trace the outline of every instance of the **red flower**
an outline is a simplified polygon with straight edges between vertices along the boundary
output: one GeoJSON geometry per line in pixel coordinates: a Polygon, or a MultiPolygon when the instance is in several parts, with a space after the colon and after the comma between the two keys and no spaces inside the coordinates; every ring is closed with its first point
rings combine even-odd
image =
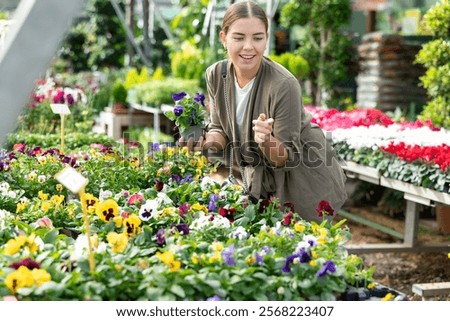
{"type": "Polygon", "coordinates": [[[289,201],[283,203],[283,204],[286,208],[290,208],[288,209],[293,212],[295,211],[294,204],[291,202],[287,202],[289,201]]]}
{"type": "Polygon", "coordinates": [[[268,199],[263,199],[260,204],[259,208],[259,212],[262,213],[264,212],[266,208],[270,205],[270,200],[268,199]]]}
{"type": "Polygon", "coordinates": [[[229,209],[221,207],[219,210],[219,215],[226,218],[232,223],[234,222],[234,214],[236,213],[236,209],[232,208],[229,209]]]}
{"type": "Polygon", "coordinates": [[[26,258],[20,261],[16,262],[15,262],[10,265],[11,268],[17,269],[21,266],[25,266],[26,267],[30,270],[34,269],[38,269],[40,268],[40,264],[30,258],[26,258]]]}
{"type": "Polygon", "coordinates": [[[164,185],[164,183],[162,181],[158,180],[156,180],[155,185],[156,190],[159,192],[163,189],[164,185]]]}
{"type": "Polygon", "coordinates": [[[286,226],[292,225],[291,224],[293,216],[293,212],[289,211],[291,212],[289,212],[284,216],[282,224],[286,226]]]}
{"type": "Polygon", "coordinates": [[[321,217],[329,215],[329,216],[333,216],[334,214],[334,210],[331,206],[328,201],[324,200],[322,200],[319,202],[316,212],[317,210],[318,217],[321,217]]]}

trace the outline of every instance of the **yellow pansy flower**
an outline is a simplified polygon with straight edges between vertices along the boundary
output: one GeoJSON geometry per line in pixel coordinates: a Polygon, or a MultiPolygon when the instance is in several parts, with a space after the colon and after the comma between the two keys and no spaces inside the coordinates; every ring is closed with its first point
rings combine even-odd
{"type": "Polygon", "coordinates": [[[385,297],[382,298],[381,301],[390,301],[395,298],[395,294],[394,296],[393,294],[389,292],[389,293],[386,294],[385,297]]]}
{"type": "Polygon", "coordinates": [[[16,207],[16,213],[20,213],[21,212],[27,208],[28,204],[27,202],[19,202],[16,207]]]}
{"type": "Polygon", "coordinates": [[[304,225],[297,223],[295,223],[294,226],[294,230],[299,233],[303,233],[306,227],[304,225]]]}
{"type": "Polygon", "coordinates": [[[157,252],[156,255],[160,261],[169,267],[169,271],[171,272],[175,272],[179,270],[181,266],[181,262],[177,260],[175,260],[174,253],[170,250],[163,253],[157,252]]]}
{"type": "Polygon", "coordinates": [[[30,271],[34,279],[34,282],[38,287],[43,284],[47,282],[51,281],[51,276],[46,270],[42,269],[34,269],[30,271]]]}
{"type": "Polygon", "coordinates": [[[197,162],[197,166],[201,169],[205,166],[205,162],[204,157],[201,157],[197,162]]]}
{"type": "Polygon", "coordinates": [[[131,215],[124,219],[123,225],[125,228],[125,233],[129,236],[127,237],[131,237],[141,232],[141,228],[140,226],[142,222],[140,218],[135,214],[131,214],[131,215]]]}
{"type": "Polygon", "coordinates": [[[6,244],[3,252],[7,255],[13,255],[20,251],[22,244],[15,239],[9,239],[6,244]]]}
{"type": "Polygon", "coordinates": [[[165,208],[161,211],[160,216],[175,216],[177,215],[176,210],[174,207],[167,207],[165,208]]]}
{"type": "Polygon", "coordinates": [[[45,213],[49,210],[52,205],[53,204],[49,201],[43,201],[41,204],[41,208],[44,213],[45,213]]]}
{"type": "Polygon", "coordinates": [[[42,200],[47,200],[49,196],[49,194],[45,193],[44,192],[40,190],[38,193],[38,198],[42,200]]]}
{"type": "Polygon", "coordinates": [[[83,193],[81,197],[81,202],[85,209],[89,214],[93,214],[95,212],[95,208],[99,201],[98,198],[93,195],[89,193],[83,193]]]}
{"type": "Polygon", "coordinates": [[[213,244],[211,246],[212,250],[216,252],[220,252],[222,251],[224,247],[222,242],[213,242],[213,244]]]}
{"type": "Polygon", "coordinates": [[[21,266],[16,270],[7,275],[4,282],[5,284],[11,292],[16,293],[20,288],[25,287],[29,287],[33,285],[34,283],[34,279],[33,275],[30,270],[26,267],[25,266],[21,266]]]}
{"type": "Polygon", "coordinates": [[[53,195],[50,200],[51,202],[57,206],[59,206],[63,202],[65,197],[63,196],[65,195],[53,195]]]}
{"type": "Polygon", "coordinates": [[[209,259],[209,263],[212,263],[220,261],[222,257],[219,251],[215,252],[209,259]]]}
{"type": "Polygon", "coordinates": [[[115,232],[109,232],[107,236],[107,240],[112,249],[113,252],[118,253],[122,253],[125,249],[128,243],[128,237],[127,235],[123,233],[119,234],[115,232]]]}
{"type": "Polygon", "coordinates": [[[316,260],[312,260],[308,263],[312,266],[315,267],[317,264],[316,260]]]}
{"type": "Polygon", "coordinates": [[[167,155],[169,156],[173,156],[174,154],[174,148],[172,147],[167,147],[166,150],[167,155]]]}
{"type": "Polygon", "coordinates": [[[109,199],[99,203],[95,206],[95,211],[98,216],[105,222],[108,222],[118,215],[119,211],[119,207],[116,201],[112,199],[109,199]]]}
{"type": "Polygon", "coordinates": [[[183,146],[180,151],[180,154],[183,154],[187,156],[190,156],[190,152],[187,146],[183,146]]]}
{"type": "Polygon", "coordinates": [[[206,215],[208,212],[208,210],[206,206],[204,205],[198,204],[200,203],[197,203],[193,204],[190,208],[195,211],[203,211],[206,215]]]}
{"type": "Polygon", "coordinates": [[[199,263],[199,259],[197,255],[197,254],[194,253],[191,257],[191,259],[192,263],[197,264],[199,263]]]}
{"type": "Polygon", "coordinates": [[[113,222],[114,222],[116,227],[118,228],[122,227],[123,223],[123,219],[122,216],[117,216],[113,218],[113,222]]]}

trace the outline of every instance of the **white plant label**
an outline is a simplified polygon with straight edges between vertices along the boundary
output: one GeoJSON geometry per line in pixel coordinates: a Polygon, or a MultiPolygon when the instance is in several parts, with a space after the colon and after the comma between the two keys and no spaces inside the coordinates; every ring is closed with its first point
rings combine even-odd
{"type": "Polygon", "coordinates": [[[67,115],[71,113],[69,108],[67,104],[50,104],[51,108],[53,112],[53,113],[63,115],[67,115]]]}
{"type": "Polygon", "coordinates": [[[88,179],[83,176],[73,168],[69,166],[64,169],[55,175],[55,178],[64,186],[72,192],[76,194],[80,192],[87,184],[88,183],[88,179]]]}

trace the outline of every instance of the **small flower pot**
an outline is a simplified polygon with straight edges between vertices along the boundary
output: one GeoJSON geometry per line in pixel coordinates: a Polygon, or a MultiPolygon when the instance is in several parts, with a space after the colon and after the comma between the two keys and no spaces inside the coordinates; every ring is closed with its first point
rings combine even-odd
{"type": "Polygon", "coordinates": [[[186,142],[192,137],[194,141],[194,142],[198,142],[201,136],[202,137],[204,134],[204,129],[198,126],[192,126],[188,128],[187,128],[182,132],[180,132],[180,135],[184,138],[186,142]]]}
{"type": "Polygon", "coordinates": [[[128,114],[128,112],[127,105],[123,103],[119,103],[115,102],[113,105],[112,112],[115,114],[128,114]]]}

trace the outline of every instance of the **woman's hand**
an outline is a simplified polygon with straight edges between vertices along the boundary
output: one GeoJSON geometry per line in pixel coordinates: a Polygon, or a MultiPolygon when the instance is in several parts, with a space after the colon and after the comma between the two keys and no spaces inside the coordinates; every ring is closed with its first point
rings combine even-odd
{"type": "Polygon", "coordinates": [[[262,144],[269,141],[272,133],[272,129],[274,120],[272,118],[266,119],[266,115],[262,112],[257,119],[252,122],[253,123],[254,139],[256,143],[261,144],[262,144]]]}
{"type": "Polygon", "coordinates": [[[194,138],[190,136],[187,142],[186,141],[184,137],[180,137],[180,138],[178,141],[178,145],[181,147],[187,146],[190,151],[194,151],[194,152],[198,151],[202,151],[204,147],[204,142],[205,140],[203,136],[201,136],[198,141],[197,144],[196,143],[194,147],[194,138]]]}

